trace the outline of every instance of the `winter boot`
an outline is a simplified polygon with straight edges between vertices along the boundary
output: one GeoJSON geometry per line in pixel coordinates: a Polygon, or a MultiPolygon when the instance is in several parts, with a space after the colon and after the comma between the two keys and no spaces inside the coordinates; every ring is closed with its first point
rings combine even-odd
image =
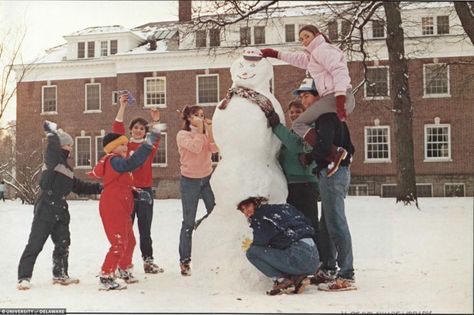
{"type": "Polygon", "coordinates": [[[31,288],[30,279],[21,279],[18,281],[17,288],[19,290],[29,290],[31,288]]]}
{"type": "Polygon", "coordinates": [[[72,278],[66,275],[65,276],[57,277],[53,277],[53,284],[58,284],[66,286],[72,284],[77,284],[80,282],[79,279],[75,278],[72,278]]]}
{"type": "Polygon", "coordinates": [[[336,270],[332,270],[322,269],[320,268],[310,280],[311,285],[318,285],[322,283],[326,283],[334,281],[336,278],[336,270]]]}
{"type": "Polygon", "coordinates": [[[318,290],[325,291],[332,291],[330,292],[342,291],[355,290],[358,288],[355,286],[355,282],[354,279],[347,279],[339,277],[337,278],[331,282],[325,283],[323,283],[318,286],[318,290]]]}
{"type": "Polygon", "coordinates": [[[155,274],[164,272],[164,269],[158,266],[157,264],[153,263],[153,258],[146,258],[144,261],[144,269],[145,273],[155,274]]]}
{"type": "Polygon", "coordinates": [[[310,284],[310,282],[309,278],[305,275],[298,275],[296,276],[291,276],[291,278],[294,283],[294,289],[293,293],[298,294],[303,293],[303,292],[306,287],[306,286],[310,284]]]}
{"type": "Polygon", "coordinates": [[[191,272],[190,263],[180,263],[180,268],[182,277],[183,276],[191,276],[191,272]]]}
{"type": "Polygon", "coordinates": [[[131,267],[126,269],[117,268],[118,279],[119,278],[123,280],[128,284],[138,283],[136,282],[140,281],[132,275],[132,269],[131,267]]]}
{"type": "Polygon", "coordinates": [[[101,276],[100,279],[100,283],[99,290],[109,291],[110,290],[122,290],[127,288],[127,286],[123,284],[116,282],[114,278],[110,276],[101,276]]]}
{"type": "Polygon", "coordinates": [[[267,295],[278,295],[286,293],[286,294],[295,292],[295,285],[293,280],[289,278],[285,277],[281,277],[274,281],[274,285],[273,285],[272,289],[266,292],[267,295]]]}

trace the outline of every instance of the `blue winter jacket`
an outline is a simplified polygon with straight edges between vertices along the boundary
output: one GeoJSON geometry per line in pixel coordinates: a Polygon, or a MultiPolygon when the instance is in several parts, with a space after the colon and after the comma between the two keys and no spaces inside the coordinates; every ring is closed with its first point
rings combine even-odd
{"type": "Polygon", "coordinates": [[[253,230],[253,245],[266,246],[281,249],[288,248],[292,243],[304,238],[308,238],[313,237],[314,231],[310,223],[303,214],[294,207],[289,204],[263,204],[256,208],[254,213],[250,220],[250,226],[253,230]]]}

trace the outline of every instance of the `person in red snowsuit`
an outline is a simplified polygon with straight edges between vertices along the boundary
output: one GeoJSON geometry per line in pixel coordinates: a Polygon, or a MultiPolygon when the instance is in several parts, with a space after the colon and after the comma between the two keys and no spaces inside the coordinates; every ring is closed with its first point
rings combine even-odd
{"type": "Polygon", "coordinates": [[[106,235],[111,245],[103,263],[100,279],[101,289],[108,290],[121,289],[127,287],[115,282],[115,272],[118,267],[118,276],[128,283],[138,282],[131,273],[133,251],[136,243],[133,231],[133,225],[131,217],[134,201],[134,191],[139,196],[144,196],[150,198],[149,194],[133,187],[133,178],[131,172],[143,164],[153,150],[153,145],[160,136],[160,131],[154,129],[147,136],[145,141],[132,156],[127,157],[127,137],[114,133],[107,134],[103,140],[104,151],[107,153],[94,168],[90,175],[103,179],[104,188],[101,195],[99,205],[100,214],[106,235]]]}

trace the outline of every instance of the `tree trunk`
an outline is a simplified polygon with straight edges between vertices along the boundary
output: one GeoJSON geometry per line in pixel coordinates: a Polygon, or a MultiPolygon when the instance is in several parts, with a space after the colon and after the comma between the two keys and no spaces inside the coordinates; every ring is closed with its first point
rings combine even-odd
{"type": "Polygon", "coordinates": [[[454,2],[454,6],[458,16],[465,31],[469,37],[472,43],[474,44],[474,15],[473,8],[474,4],[472,2],[470,3],[466,2],[462,1],[464,2],[454,2]]]}
{"type": "Polygon", "coordinates": [[[395,116],[395,135],[397,150],[397,185],[398,189],[397,198],[397,202],[402,201],[406,204],[410,204],[413,200],[418,208],[418,203],[416,189],[416,183],[414,163],[413,140],[412,124],[413,120],[413,109],[409,93],[408,76],[408,65],[405,57],[404,44],[404,37],[399,2],[384,2],[383,5],[385,10],[387,25],[387,36],[386,41],[388,50],[390,69],[390,93],[393,106],[393,112],[395,116]]]}

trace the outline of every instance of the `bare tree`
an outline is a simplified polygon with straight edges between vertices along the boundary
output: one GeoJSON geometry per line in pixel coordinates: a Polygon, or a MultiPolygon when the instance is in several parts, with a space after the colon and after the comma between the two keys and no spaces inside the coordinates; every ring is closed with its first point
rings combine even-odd
{"type": "Polygon", "coordinates": [[[455,9],[463,27],[465,31],[469,37],[472,43],[474,44],[474,2],[456,1],[455,0],[454,5],[455,9]]]}

